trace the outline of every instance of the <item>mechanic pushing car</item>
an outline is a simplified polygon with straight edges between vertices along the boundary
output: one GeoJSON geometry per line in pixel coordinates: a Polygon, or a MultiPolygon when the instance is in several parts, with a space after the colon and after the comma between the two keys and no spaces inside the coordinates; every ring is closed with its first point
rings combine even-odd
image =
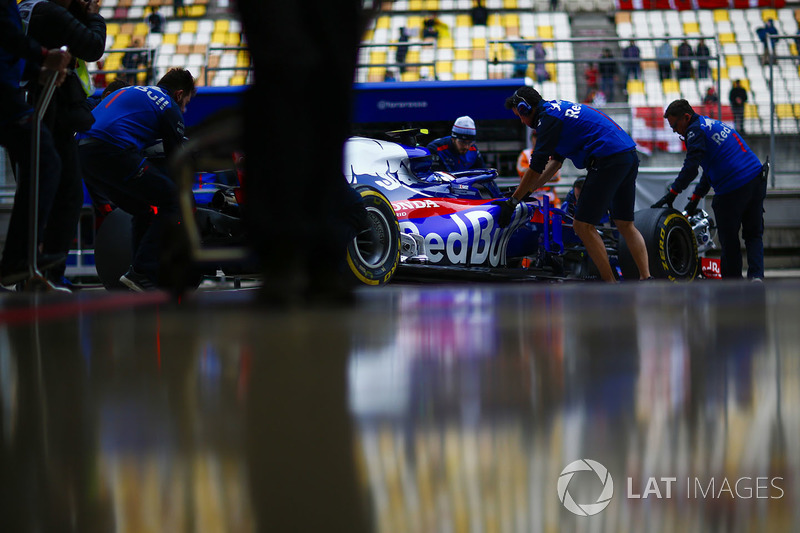
{"type": "Polygon", "coordinates": [[[505,101],[505,107],[512,110],[527,127],[536,129],[539,137],[528,168],[510,199],[497,201],[500,208],[497,222],[502,228],[508,225],[517,206],[526,195],[544,185],[561,167],[565,158],[570,158],[578,169],[588,169],[585,182],[577,202],[573,227],[599,271],[603,282],[617,282],[605,246],[595,227],[609,208],[616,227],[627,243],[639,272],[640,279],[650,279],[647,249],[644,240],[634,225],[635,188],[639,162],[635,150],[635,143],[620,126],[607,116],[591,107],[562,100],[544,101],[539,93],[531,87],[521,87],[505,101]]]}
{"type": "Polygon", "coordinates": [[[196,91],[194,79],[188,70],[173,67],[162,77],[156,86],[130,86],[117,90],[93,110],[95,122],[91,129],[81,136],[79,147],[82,172],[88,187],[96,189],[120,208],[132,215],[132,265],[119,281],[133,291],[139,292],[157,288],[161,240],[167,223],[178,217],[178,201],[177,186],[168,175],[147,161],[143,151],[161,138],[167,158],[183,143],[184,131],[183,112],[196,91]]]}
{"type": "Polygon", "coordinates": [[[427,145],[428,150],[435,155],[433,166],[433,170],[445,170],[449,172],[455,172],[487,167],[483,158],[475,144],[476,136],[476,127],[472,118],[468,116],[462,116],[455,121],[450,136],[438,138],[427,145]]]}
{"type": "Polygon", "coordinates": [[[701,198],[706,195],[713,185],[715,194],[712,204],[716,218],[718,235],[721,247],[720,265],[722,278],[742,278],[742,259],[740,248],[739,231],[741,227],[747,255],[748,268],[747,277],[752,280],[763,280],[764,274],[763,229],[763,205],[766,194],[769,163],[762,164],[735,129],[719,121],[696,114],[686,99],[678,99],[669,104],[664,114],[674,132],[685,139],[687,151],[682,169],[665,196],[658,200],[652,207],[672,206],[674,200],[697,176],[699,167],[703,167],[703,174],[684,210],[689,217],[694,214],[701,198]]]}

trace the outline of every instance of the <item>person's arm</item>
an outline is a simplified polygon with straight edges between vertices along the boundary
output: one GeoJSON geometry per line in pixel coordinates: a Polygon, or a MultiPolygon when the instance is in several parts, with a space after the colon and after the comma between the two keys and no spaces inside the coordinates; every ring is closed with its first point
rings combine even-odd
{"type": "Polygon", "coordinates": [[[57,4],[50,2],[41,2],[33,12],[29,32],[41,41],[59,46],[66,45],[72,54],[86,61],[95,61],[101,58],[105,50],[106,38],[106,26],[104,18],[99,15],[99,6],[96,0],[88,2],[81,0],[73,0],[80,3],[86,11],[86,24],[82,22],[65,9],[57,4]]]}
{"type": "Polygon", "coordinates": [[[162,136],[165,155],[170,156],[183,143],[185,131],[183,115],[174,100],[171,105],[163,111],[162,120],[162,136]]]}
{"type": "Polygon", "coordinates": [[[670,191],[677,194],[686,189],[689,185],[697,176],[700,164],[705,155],[706,149],[704,136],[700,130],[700,126],[695,124],[688,130],[686,140],[687,152],[683,166],[678,176],[670,187],[670,191]]]}

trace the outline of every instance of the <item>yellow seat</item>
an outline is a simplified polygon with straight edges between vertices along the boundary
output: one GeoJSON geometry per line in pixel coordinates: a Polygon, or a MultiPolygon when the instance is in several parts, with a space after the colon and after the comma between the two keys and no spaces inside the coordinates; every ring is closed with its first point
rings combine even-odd
{"type": "Polygon", "coordinates": [[[766,22],[768,20],[773,20],[777,21],[778,19],[777,11],[774,9],[764,9],[761,13],[762,20],[766,22]]]}
{"type": "Polygon", "coordinates": [[[419,81],[419,72],[414,69],[409,69],[401,75],[401,81],[408,82],[419,81]]]}
{"type": "Polygon", "coordinates": [[[456,27],[466,27],[472,25],[471,17],[467,14],[460,14],[456,16],[456,27]]]}
{"type": "Polygon", "coordinates": [[[438,41],[438,47],[439,49],[448,48],[453,48],[454,46],[454,41],[452,37],[440,37],[438,41]]]}
{"type": "Polygon", "coordinates": [[[196,18],[200,18],[206,16],[207,9],[205,5],[193,5],[188,7],[187,16],[196,18]]]}
{"type": "Polygon", "coordinates": [[[487,43],[487,39],[483,38],[476,37],[472,39],[472,44],[473,48],[483,48],[485,49],[487,43]]]}
{"type": "Polygon", "coordinates": [[[515,13],[508,13],[504,15],[504,23],[503,25],[507,28],[515,28],[518,30],[520,25],[519,20],[519,15],[515,13]]]}
{"type": "Polygon", "coordinates": [[[137,37],[142,38],[146,37],[149,32],[149,27],[147,23],[141,22],[135,25],[133,34],[137,37]]]}
{"type": "Polygon", "coordinates": [[[794,112],[792,104],[785,103],[775,104],[775,112],[777,117],[781,119],[794,118],[794,112]]]}
{"type": "Polygon", "coordinates": [[[197,33],[198,29],[198,25],[197,21],[193,20],[184,21],[182,28],[182,32],[187,33],[197,33]]]}
{"type": "Polygon", "coordinates": [[[794,104],[793,105],[793,110],[795,118],[800,118],[800,104],[796,103],[794,104]]]}
{"type": "Polygon", "coordinates": [[[406,20],[406,28],[423,28],[423,18],[418,15],[409,15],[406,20]]]}
{"type": "Polygon", "coordinates": [[[553,26],[539,26],[537,29],[538,37],[542,39],[553,39],[553,26]]]}
{"type": "MultiPolygon", "coordinates": [[[[117,49],[126,48],[130,47],[131,39],[131,35],[127,34],[120,34],[115,37],[113,48],[117,49]]],[[[177,35],[176,38],[177,41],[177,35]]]]}
{"type": "Polygon", "coordinates": [[[718,10],[714,10],[713,14],[715,23],[716,22],[724,22],[729,21],[729,14],[727,10],[723,9],[716,9],[718,10]]]}
{"type": "Polygon", "coordinates": [[[755,119],[759,118],[757,105],[753,104],[745,103],[745,110],[744,117],[747,119],[755,119]]]}
{"type": "Polygon", "coordinates": [[[236,75],[231,78],[230,85],[233,86],[239,86],[246,85],[246,75],[236,75]]]}
{"type": "Polygon", "coordinates": [[[437,73],[452,73],[453,67],[452,62],[448,61],[436,61],[436,69],[437,73]]]}
{"type": "Polygon", "coordinates": [[[556,65],[553,63],[548,63],[546,64],[545,65],[545,69],[548,73],[550,77],[550,81],[555,82],[557,82],[557,72],[556,65]]]}
{"type": "Polygon", "coordinates": [[[741,55],[736,54],[732,55],[728,55],[725,57],[725,61],[728,67],[742,67],[743,63],[741,55]]]}
{"type": "Polygon", "coordinates": [[[728,71],[727,67],[721,67],[718,71],[714,68],[712,68],[712,79],[717,79],[715,78],[719,77],[719,79],[729,79],[728,71]]]}
{"type": "Polygon", "coordinates": [[[734,33],[722,33],[718,36],[721,44],[731,44],[736,42],[735,35],[734,33]]]}
{"type": "Polygon", "coordinates": [[[677,80],[669,79],[662,81],[662,89],[665,94],[676,93],[680,93],[680,88],[677,80]]]}
{"type": "Polygon", "coordinates": [[[226,43],[227,39],[227,32],[214,32],[211,37],[211,43],[217,45],[222,45],[226,43]]]}
{"type": "Polygon", "coordinates": [[[370,54],[370,58],[369,63],[375,65],[379,64],[383,64],[387,62],[387,53],[382,51],[373,50],[370,54]]]}
{"type": "Polygon", "coordinates": [[[229,46],[239,46],[241,43],[241,34],[236,32],[229,32],[227,35],[227,39],[225,44],[229,46]]]}
{"type": "Polygon", "coordinates": [[[503,5],[504,9],[517,9],[517,1],[515,0],[503,0],[503,5]]]}
{"type": "Polygon", "coordinates": [[[174,33],[164,33],[162,39],[162,44],[177,44],[178,39],[178,35],[174,33]]]}
{"type": "Polygon", "coordinates": [[[644,94],[644,84],[643,80],[631,79],[627,83],[627,90],[629,94],[644,94]]]}
{"type": "Polygon", "coordinates": [[[454,79],[460,81],[469,80],[470,78],[470,74],[465,72],[462,72],[454,74],[454,79]]]}
{"type": "Polygon", "coordinates": [[[229,30],[230,24],[229,20],[224,19],[220,19],[215,21],[214,26],[214,33],[227,33],[229,30]]]}
{"type": "Polygon", "coordinates": [[[120,25],[117,23],[108,23],[106,26],[106,32],[107,36],[115,36],[119,33],[120,29],[120,25]]]}
{"type": "Polygon", "coordinates": [[[747,92],[751,92],[749,79],[744,78],[739,80],[741,83],[742,88],[744,88],[747,92]]]}
{"type": "Polygon", "coordinates": [[[377,19],[376,28],[377,29],[387,29],[387,30],[391,28],[390,20],[390,16],[381,16],[377,19]]]}
{"type": "Polygon", "coordinates": [[[699,34],[699,23],[695,22],[686,22],[683,26],[683,30],[685,35],[695,34],[699,34]]]}
{"type": "Polygon", "coordinates": [[[468,60],[472,59],[471,56],[471,50],[464,48],[458,48],[460,49],[455,49],[454,54],[454,58],[457,60],[468,60]]]}
{"type": "Polygon", "coordinates": [[[421,0],[410,0],[408,5],[408,9],[411,11],[419,11],[423,10],[423,1],[421,0]]]}
{"type": "Polygon", "coordinates": [[[488,17],[487,22],[487,27],[500,26],[502,25],[502,19],[500,15],[500,14],[495,13],[491,13],[488,17]]]}
{"type": "Polygon", "coordinates": [[[421,61],[420,56],[420,51],[417,49],[411,49],[408,53],[406,58],[406,62],[409,63],[418,63],[421,61]]]}

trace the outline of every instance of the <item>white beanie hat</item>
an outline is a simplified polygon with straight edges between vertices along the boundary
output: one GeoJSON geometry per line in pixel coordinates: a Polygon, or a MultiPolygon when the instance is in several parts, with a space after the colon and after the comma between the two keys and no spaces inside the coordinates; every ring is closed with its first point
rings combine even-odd
{"type": "Polygon", "coordinates": [[[475,124],[472,118],[468,116],[462,116],[456,120],[453,126],[451,134],[454,138],[474,140],[476,136],[476,129],[475,124]]]}

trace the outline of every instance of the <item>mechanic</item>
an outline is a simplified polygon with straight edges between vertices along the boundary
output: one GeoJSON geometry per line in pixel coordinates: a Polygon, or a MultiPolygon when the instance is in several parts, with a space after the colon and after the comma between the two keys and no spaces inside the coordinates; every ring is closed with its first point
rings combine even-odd
{"type": "Polygon", "coordinates": [[[588,168],[581,194],[577,201],[573,229],[584,245],[590,257],[597,267],[604,282],[617,282],[603,242],[595,227],[610,207],[613,219],[618,230],[627,243],[640,274],[640,279],[650,279],[647,249],[643,239],[633,223],[636,178],[638,173],[638,158],[635,151],[635,142],[609,117],[589,106],[561,100],[545,101],[535,89],[526,86],[520,88],[505,101],[505,107],[512,110],[522,123],[537,131],[538,139],[529,167],[511,198],[496,202],[500,207],[497,222],[502,227],[506,227],[511,221],[514,212],[525,195],[546,183],[561,167],[565,158],[569,157],[578,169],[588,168]]]}
{"type": "Polygon", "coordinates": [[[161,240],[167,224],[177,219],[178,213],[177,187],[169,176],[146,160],[143,150],[163,139],[164,153],[168,157],[183,143],[184,131],[183,113],[195,92],[195,82],[190,72],[181,68],[173,68],[168,71],[155,86],[130,86],[117,90],[93,110],[95,122],[91,129],[80,137],[79,148],[82,170],[87,185],[95,188],[120,208],[132,215],[132,265],[119,281],[132,290],[139,292],[157,287],[161,240]]]}
{"type": "Polygon", "coordinates": [[[682,169],[667,193],[651,207],[672,206],[677,195],[686,188],[697,177],[699,167],[703,168],[702,176],[684,210],[689,217],[697,210],[698,203],[713,185],[715,193],[712,205],[716,217],[718,236],[721,247],[721,274],[723,278],[742,278],[742,260],[739,232],[741,228],[747,254],[748,269],[747,277],[752,280],[762,280],[764,276],[763,239],[763,205],[766,194],[769,162],[762,164],[735,129],[719,121],[696,114],[690,104],[682,98],[669,104],[664,114],[674,132],[686,140],[687,152],[682,169]]]}
{"type": "Polygon", "coordinates": [[[462,116],[455,121],[450,136],[438,138],[427,145],[428,149],[434,156],[433,170],[445,170],[449,172],[465,171],[474,168],[487,168],[480,152],[475,145],[476,135],[476,128],[473,119],[468,116],[462,116]]]}
{"type": "MultiPolygon", "coordinates": [[[[7,150],[11,159],[17,162],[20,173],[16,177],[18,182],[0,267],[0,284],[8,285],[23,281],[29,277],[28,252],[28,235],[31,156],[31,141],[33,126],[33,108],[25,102],[19,83],[24,79],[43,82],[56,72],[58,86],[66,79],[66,68],[71,58],[71,53],[57,49],[48,50],[23,32],[21,19],[16,1],[11,0],[0,0],[0,145],[7,150]]],[[[38,238],[40,243],[43,236],[45,225],[55,198],[61,167],[61,161],[55,149],[51,133],[46,125],[42,125],[40,140],[40,166],[38,208],[38,238]]],[[[64,262],[66,258],[63,254],[48,256],[40,254],[37,263],[38,267],[43,270],[64,262]]]]}

